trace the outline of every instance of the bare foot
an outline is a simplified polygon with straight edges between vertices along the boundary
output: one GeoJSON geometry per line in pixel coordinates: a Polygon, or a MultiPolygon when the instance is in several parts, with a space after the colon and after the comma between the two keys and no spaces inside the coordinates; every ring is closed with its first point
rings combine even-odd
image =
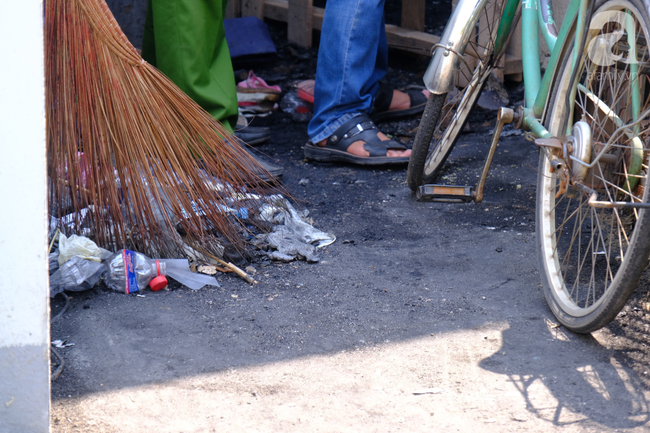
{"type": "MultiPolygon", "coordinates": [[[[410,108],[411,101],[409,95],[405,93],[398,90],[393,90],[393,96],[389,107],[389,111],[396,110],[402,110],[410,108]]],[[[427,89],[422,90],[422,94],[428,99],[430,93],[427,89]]]]}
{"type": "MultiPolygon", "coordinates": [[[[369,157],[370,155],[368,151],[364,147],[365,142],[362,140],[357,140],[350,145],[347,149],[347,152],[354,155],[364,157],[369,157]]],[[[411,155],[411,151],[412,150],[408,149],[404,151],[392,150],[387,150],[387,157],[408,157],[411,155]]],[[[386,135],[381,132],[377,134],[381,141],[386,141],[390,140],[386,135]]],[[[317,143],[318,146],[324,147],[326,144],[327,138],[317,143]]]]}

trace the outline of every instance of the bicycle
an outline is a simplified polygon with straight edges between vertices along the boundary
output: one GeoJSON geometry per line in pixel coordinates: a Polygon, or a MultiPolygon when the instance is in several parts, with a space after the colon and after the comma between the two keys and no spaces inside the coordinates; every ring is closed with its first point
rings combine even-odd
{"type": "Polygon", "coordinates": [[[536,206],[536,233],[540,272],[548,305],[560,323],[574,332],[587,333],[605,326],[620,312],[635,289],[650,256],[650,196],[647,188],[650,129],[650,55],[647,45],[650,33],[650,0],[571,0],[559,31],[555,27],[550,0],[459,0],[438,44],[433,47],[432,58],[424,79],[430,95],[415,139],[407,173],[407,183],[420,200],[463,202],[482,200],[484,186],[501,130],[506,123],[515,122],[515,127],[531,131],[540,152],[536,206]],[[520,17],[522,21],[523,66],[525,90],[524,106],[517,109],[501,108],[483,172],[476,187],[432,184],[452,150],[487,79],[502,58],[510,35],[520,17]],[[543,76],[540,67],[538,28],[552,55],[543,76]],[[468,84],[454,97],[454,75],[464,73],[468,84]]]}

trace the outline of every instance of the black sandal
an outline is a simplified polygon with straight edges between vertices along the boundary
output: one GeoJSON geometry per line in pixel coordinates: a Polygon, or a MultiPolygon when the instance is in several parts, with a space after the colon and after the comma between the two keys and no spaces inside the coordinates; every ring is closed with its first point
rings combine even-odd
{"type": "Polygon", "coordinates": [[[405,146],[393,140],[381,141],[377,135],[379,130],[367,114],[358,114],[341,125],[328,139],[324,147],[308,142],[304,148],[305,158],[323,162],[346,162],[361,165],[379,165],[408,163],[410,157],[390,157],[386,156],[388,150],[395,150],[402,151],[407,150],[405,146]],[[368,157],[357,156],[346,151],[350,145],[359,140],[364,141],[364,148],[370,153],[368,157]]]}
{"type": "Polygon", "coordinates": [[[410,104],[409,108],[400,110],[388,110],[393,97],[393,89],[387,86],[381,85],[373,103],[373,110],[371,114],[372,121],[380,122],[423,112],[427,102],[427,98],[423,95],[421,90],[410,90],[406,92],[410,99],[410,104]]]}

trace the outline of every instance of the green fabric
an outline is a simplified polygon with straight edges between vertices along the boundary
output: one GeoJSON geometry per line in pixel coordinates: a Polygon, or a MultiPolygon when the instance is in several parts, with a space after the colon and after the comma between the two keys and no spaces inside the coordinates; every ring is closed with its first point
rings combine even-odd
{"type": "Polygon", "coordinates": [[[232,132],[237,122],[238,110],[234,73],[225,35],[223,22],[227,0],[148,0],[148,4],[143,41],[143,58],[159,69],[205,110],[232,132]]]}

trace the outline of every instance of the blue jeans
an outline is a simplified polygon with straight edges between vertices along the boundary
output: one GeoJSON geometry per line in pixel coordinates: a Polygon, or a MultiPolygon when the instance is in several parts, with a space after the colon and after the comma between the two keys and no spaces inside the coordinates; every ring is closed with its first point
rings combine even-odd
{"type": "Polygon", "coordinates": [[[314,97],[314,115],[308,126],[308,134],[312,142],[316,143],[328,137],[346,121],[358,113],[370,113],[375,95],[379,88],[379,80],[385,76],[387,69],[388,50],[384,22],[384,0],[328,0],[323,21],[316,73],[314,97]]]}

